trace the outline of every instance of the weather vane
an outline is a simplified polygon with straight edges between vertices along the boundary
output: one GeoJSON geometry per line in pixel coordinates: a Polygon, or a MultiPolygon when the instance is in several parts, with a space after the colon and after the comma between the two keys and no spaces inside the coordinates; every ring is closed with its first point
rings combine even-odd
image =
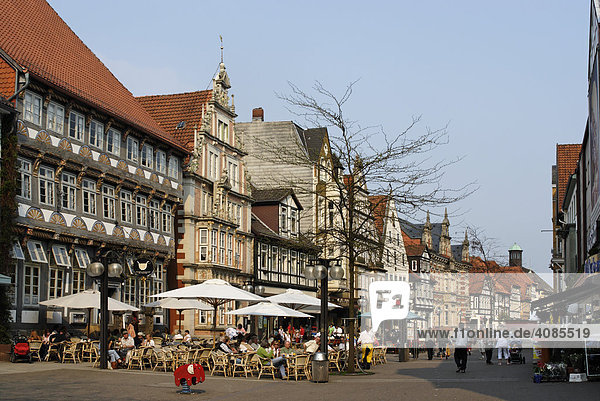
{"type": "Polygon", "coordinates": [[[224,50],[223,44],[223,40],[222,35],[219,35],[220,39],[221,47],[220,45],[221,55],[221,64],[223,61],[223,48],[224,50]]]}

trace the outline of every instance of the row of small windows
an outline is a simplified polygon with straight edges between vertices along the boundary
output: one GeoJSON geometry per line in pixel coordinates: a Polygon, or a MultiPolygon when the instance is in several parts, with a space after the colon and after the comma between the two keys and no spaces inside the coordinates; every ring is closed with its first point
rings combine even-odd
{"type": "Polygon", "coordinates": [[[235,240],[233,233],[214,229],[210,231],[210,245],[209,242],[209,229],[200,229],[200,261],[203,262],[209,261],[225,265],[235,266],[241,263],[242,247],[242,240],[240,239],[235,240]]]}
{"type": "MultiPolygon", "coordinates": [[[[168,164],[166,152],[157,149],[154,155],[154,148],[148,144],[143,144],[141,148],[137,139],[129,135],[126,140],[125,156],[127,160],[143,166],[174,178],[178,178],[180,172],[179,159],[174,156],[169,157],[168,164]]],[[[121,133],[113,128],[106,130],[104,124],[92,119],[89,126],[88,139],[87,143],[93,147],[121,158],[121,149],[122,137],[121,133]]],[[[62,135],[64,134],[65,108],[55,102],[49,102],[46,114],[46,129],[62,135]]],[[[42,126],[42,97],[26,91],[24,103],[24,119],[37,125],[42,126]]],[[[85,142],[85,116],[71,110],[68,117],[67,135],[74,140],[85,142]]]]}
{"type": "MultiPolygon", "coordinates": [[[[62,296],[65,284],[65,276],[66,272],[63,268],[73,267],[71,293],[76,293],[85,290],[86,275],[85,270],[90,263],[90,259],[87,251],[81,248],[74,248],[77,266],[72,266],[66,246],[58,244],[51,245],[56,267],[50,266],[48,270],[48,299],[62,296]]],[[[146,280],[142,283],[138,283],[138,278],[130,277],[125,281],[123,297],[128,304],[140,306],[149,302],[149,297],[154,294],[163,292],[166,273],[166,268],[162,262],[157,262],[154,274],[154,278],[146,280]],[[139,284],[139,298],[134,297],[139,284]]],[[[24,264],[24,280],[23,303],[27,305],[37,305],[39,301],[40,269],[39,265],[24,264]]],[[[28,240],[27,247],[31,262],[37,263],[48,264],[46,252],[42,243],[34,240],[28,240]]],[[[25,261],[25,256],[19,242],[15,242],[10,255],[15,259],[25,261]]],[[[133,264],[133,258],[127,258],[127,265],[133,264]]]]}
{"type": "MultiPolygon", "coordinates": [[[[132,192],[125,190],[121,190],[117,199],[115,187],[105,184],[101,186],[100,205],[97,204],[97,183],[90,179],[82,179],[80,193],[81,197],[79,201],[75,175],[67,172],[62,172],[59,183],[55,183],[55,169],[42,165],[38,171],[38,204],[74,211],[78,210],[78,202],[81,201],[81,211],[85,214],[92,216],[98,216],[98,208],[102,209],[100,215],[109,220],[116,220],[118,213],[121,223],[134,224],[154,230],[170,233],[172,229],[172,216],[169,204],[165,202],[161,208],[160,201],[153,199],[149,201],[147,197],[139,194],[134,197],[132,192]],[[120,199],[120,210],[117,209],[117,203],[120,199]]],[[[32,200],[32,162],[25,159],[18,159],[19,172],[17,178],[17,195],[24,199],[32,200]]]]}

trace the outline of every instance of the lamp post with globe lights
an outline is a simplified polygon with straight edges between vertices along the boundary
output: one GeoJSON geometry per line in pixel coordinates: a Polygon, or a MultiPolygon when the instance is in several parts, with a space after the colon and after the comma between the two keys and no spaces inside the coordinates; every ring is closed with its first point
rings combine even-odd
{"type": "Polygon", "coordinates": [[[324,353],[326,358],[327,352],[327,341],[328,337],[327,326],[328,300],[328,279],[338,280],[344,277],[344,270],[341,265],[340,261],[336,258],[320,258],[315,261],[315,264],[306,266],[304,270],[304,276],[309,280],[321,280],[321,308],[320,313],[321,337],[320,352],[324,353]]]}
{"type": "Polygon", "coordinates": [[[88,265],[87,270],[87,274],[93,278],[99,279],[100,283],[100,369],[108,369],[108,339],[107,335],[108,329],[108,279],[120,277],[123,271],[123,267],[119,262],[120,258],[117,251],[109,250],[100,258],[105,262],[96,261],[88,265]]]}

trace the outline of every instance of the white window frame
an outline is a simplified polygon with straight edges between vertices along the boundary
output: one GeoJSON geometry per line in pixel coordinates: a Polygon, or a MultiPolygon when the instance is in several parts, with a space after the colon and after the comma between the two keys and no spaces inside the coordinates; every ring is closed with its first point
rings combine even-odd
{"type": "Polygon", "coordinates": [[[69,137],[78,141],[83,141],[85,130],[85,120],[84,116],[78,113],[71,111],[69,117],[69,130],[68,135],[69,137]]]}
{"type": "Polygon", "coordinates": [[[213,148],[209,148],[208,153],[207,175],[210,179],[215,180],[219,179],[220,173],[219,163],[220,159],[220,152],[213,148]]]}
{"type": "Polygon", "coordinates": [[[30,264],[25,263],[24,268],[23,293],[23,304],[29,306],[36,306],[39,304],[40,276],[40,267],[30,264]]]}
{"type": "Polygon", "coordinates": [[[31,200],[32,169],[32,162],[28,160],[24,159],[18,158],[18,185],[18,191],[17,196],[21,197],[28,200],[31,200]]]}
{"type": "Polygon", "coordinates": [[[217,262],[218,236],[218,230],[212,228],[211,233],[211,262],[215,263],[217,262]]]}
{"type": "Polygon", "coordinates": [[[57,103],[53,102],[49,102],[46,113],[46,128],[58,134],[63,134],[64,127],[65,111],[64,107],[57,103]]]}
{"type": "Polygon", "coordinates": [[[89,139],[88,143],[92,146],[102,150],[103,148],[104,126],[105,125],[93,119],[90,124],[89,133],[89,139]]]}
{"type": "Polygon", "coordinates": [[[153,148],[151,145],[147,144],[143,144],[141,151],[140,164],[145,167],[152,169],[153,167],[153,148]]]}
{"type": "Polygon", "coordinates": [[[199,231],[200,248],[199,251],[199,260],[202,262],[208,261],[208,229],[202,227],[199,231]]]}
{"type": "Polygon", "coordinates": [[[24,120],[31,122],[39,126],[41,125],[42,107],[42,97],[30,91],[26,91],[25,94],[23,106],[23,110],[24,120]]]}
{"type": "Polygon", "coordinates": [[[86,271],[81,269],[73,269],[72,282],[72,294],[75,294],[84,291],[86,288],[86,271]]]}
{"type": "Polygon", "coordinates": [[[51,247],[55,262],[57,266],[71,267],[71,263],[67,248],[63,245],[55,244],[51,247]]]}
{"type": "Polygon", "coordinates": [[[234,190],[239,191],[239,164],[235,161],[232,159],[228,159],[228,173],[229,177],[228,177],[231,185],[234,190]]]}
{"type": "Polygon", "coordinates": [[[76,176],[69,173],[63,172],[61,175],[61,202],[62,208],[69,210],[76,210],[77,204],[77,197],[76,176]]]}
{"type": "Polygon", "coordinates": [[[92,180],[86,179],[82,179],[82,210],[84,214],[96,216],[97,214],[97,204],[96,183],[92,180]],[[86,208],[88,209],[86,212],[86,208]]]}
{"type": "Polygon", "coordinates": [[[135,163],[138,163],[139,155],[139,143],[137,139],[133,137],[129,136],[127,138],[127,152],[126,156],[127,160],[131,161],[135,163]]]}
{"type": "Polygon", "coordinates": [[[133,224],[133,201],[132,194],[130,191],[120,190],[121,216],[121,222],[124,223],[133,224]]]}
{"type": "Polygon", "coordinates": [[[31,261],[38,263],[47,263],[46,253],[42,243],[38,241],[30,240],[27,242],[27,246],[31,261]]]}
{"type": "Polygon", "coordinates": [[[180,172],[179,159],[179,158],[175,156],[171,156],[169,157],[168,166],[168,175],[173,178],[175,179],[179,179],[180,172]]]}
{"type": "Polygon", "coordinates": [[[227,237],[227,265],[233,265],[234,262],[233,257],[233,234],[228,232],[227,237]]]}
{"type": "Polygon", "coordinates": [[[14,241],[12,249],[11,247],[10,254],[11,258],[19,260],[25,260],[24,252],[23,251],[20,242],[16,241],[14,241]]]}
{"type": "Polygon", "coordinates": [[[80,269],[87,269],[87,267],[91,262],[89,255],[87,251],[81,248],[75,248],[75,254],[78,265],[80,269]]]}
{"type": "Polygon", "coordinates": [[[109,128],[106,134],[106,150],[107,152],[120,157],[121,134],[120,132],[112,128],[109,128]]]}
{"type": "Polygon", "coordinates": [[[157,171],[162,174],[166,174],[167,169],[166,160],[167,160],[166,156],[166,152],[157,149],[156,154],[156,171],[157,171]]]}
{"type": "Polygon", "coordinates": [[[54,206],[55,202],[54,196],[55,190],[54,173],[54,169],[50,167],[46,166],[40,166],[38,170],[38,189],[39,203],[45,205],[54,206]],[[41,199],[44,197],[44,200],[41,199]]]}
{"type": "Polygon", "coordinates": [[[161,230],[166,233],[172,233],[173,228],[172,225],[173,221],[173,217],[171,211],[171,205],[166,203],[165,203],[162,208],[161,230]]]}
{"type": "Polygon", "coordinates": [[[152,200],[148,202],[149,216],[149,223],[150,229],[158,231],[161,228],[162,224],[160,208],[160,203],[156,200],[152,200]]]}
{"type": "Polygon", "coordinates": [[[102,211],[104,219],[115,220],[116,218],[116,212],[115,207],[116,209],[115,188],[112,186],[106,185],[102,185],[102,211]]]}
{"type": "Polygon", "coordinates": [[[147,227],[147,197],[140,195],[136,195],[136,224],[141,227],[147,227]]]}
{"type": "Polygon", "coordinates": [[[219,263],[221,264],[225,264],[225,253],[226,245],[225,240],[226,242],[226,232],[224,231],[220,231],[219,236],[219,263]]]}

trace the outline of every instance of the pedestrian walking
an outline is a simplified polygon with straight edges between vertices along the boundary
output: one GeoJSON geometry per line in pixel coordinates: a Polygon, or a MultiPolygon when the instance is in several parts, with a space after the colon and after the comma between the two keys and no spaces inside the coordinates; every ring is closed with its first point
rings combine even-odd
{"type": "Polygon", "coordinates": [[[507,365],[510,364],[508,346],[508,340],[502,337],[497,340],[496,347],[498,350],[498,365],[502,365],[502,359],[504,358],[506,361],[507,365]]]}
{"type": "Polygon", "coordinates": [[[468,355],[468,349],[467,340],[463,333],[464,325],[461,323],[459,326],[459,330],[457,334],[457,338],[455,340],[455,348],[454,357],[457,368],[456,373],[465,373],[466,371],[468,355]]]}

